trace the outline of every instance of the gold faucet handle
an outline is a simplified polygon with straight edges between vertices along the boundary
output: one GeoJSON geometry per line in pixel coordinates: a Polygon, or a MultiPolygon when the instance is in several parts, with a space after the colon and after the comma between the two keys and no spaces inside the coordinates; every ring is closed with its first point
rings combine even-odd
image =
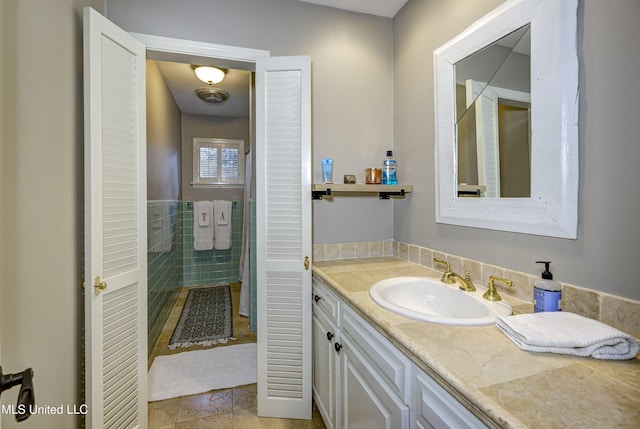
{"type": "Polygon", "coordinates": [[[438,258],[433,258],[434,262],[442,264],[446,265],[445,266],[445,270],[442,276],[441,281],[446,284],[453,284],[456,282],[452,275],[453,274],[451,270],[450,265],[448,262],[438,258]]]}
{"type": "Polygon", "coordinates": [[[437,263],[445,265],[445,272],[449,272],[451,271],[450,266],[450,264],[446,261],[439,258],[434,258],[433,261],[437,263]]]}
{"type": "Polygon", "coordinates": [[[490,276],[487,291],[483,294],[483,298],[492,301],[501,301],[502,299],[498,293],[496,289],[495,280],[499,281],[512,288],[514,285],[513,281],[502,278],[495,276],[490,276]]]}
{"type": "Polygon", "coordinates": [[[464,278],[466,286],[466,290],[470,292],[474,292],[476,289],[474,284],[471,278],[469,270],[465,270],[465,278],[464,278]]]}
{"type": "Polygon", "coordinates": [[[465,270],[465,281],[470,282],[468,283],[473,283],[470,275],[470,271],[469,270],[465,270]]]}

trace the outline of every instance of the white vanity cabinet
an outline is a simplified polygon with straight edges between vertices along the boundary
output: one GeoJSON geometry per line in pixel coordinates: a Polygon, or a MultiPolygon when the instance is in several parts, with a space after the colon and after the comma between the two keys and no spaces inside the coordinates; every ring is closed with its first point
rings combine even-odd
{"type": "Polygon", "coordinates": [[[314,366],[313,389],[314,399],[328,429],[409,429],[409,408],[406,401],[408,394],[408,376],[411,362],[405,357],[350,308],[342,302],[326,287],[314,277],[312,294],[313,304],[313,347],[314,366]]]}
{"type": "Polygon", "coordinates": [[[326,287],[319,283],[314,276],[312,284],[313,315],[312,322],[313,346],[313,397],[326,425],[327,429],[337,429],[337,414],[340,403],[337,397],[337,366],[339,362],[339,356],[335,350],[335,343],[339,341],[338,322],[340,302],[326,287]]]}
{"type": "Polygon", "coordinates": [[[313,354],[314,360],[313,397],[328,429],[402,429],[485,428],[484,424],[417,366],[394,345],[334,294],[321,281],[313,277],[313,354]]]}

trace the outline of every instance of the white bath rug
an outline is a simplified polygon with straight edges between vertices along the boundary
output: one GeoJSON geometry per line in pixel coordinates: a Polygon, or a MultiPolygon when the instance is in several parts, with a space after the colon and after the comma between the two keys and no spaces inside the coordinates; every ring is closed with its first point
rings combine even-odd
{"type": "Polygon", "coordinates": [[[171,355],[155,357],[148,374],[149,402],[206,392],[210,390],[229,388],[257,382],[256,359],[256,343],[249,343],[180,353],[171,355]]]}

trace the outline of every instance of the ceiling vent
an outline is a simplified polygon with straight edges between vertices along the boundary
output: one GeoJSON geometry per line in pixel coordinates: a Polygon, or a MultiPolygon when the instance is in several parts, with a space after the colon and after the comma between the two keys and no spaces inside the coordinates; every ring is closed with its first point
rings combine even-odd
{"type": "Polygon", "coordinates": [[[229,93],[221,89],[209,86],[210,87],[203,87],[196,89],[196,93],[199,98],[207,103],[218,104],[225,102],[229,98],[229,93]]]}

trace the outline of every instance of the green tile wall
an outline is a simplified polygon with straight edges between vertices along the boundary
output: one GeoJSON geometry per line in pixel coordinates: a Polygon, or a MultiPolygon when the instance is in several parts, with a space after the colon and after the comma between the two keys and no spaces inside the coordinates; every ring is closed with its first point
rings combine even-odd
{"type": "Polygon", "coordinates": [[[149,201],[147,206],[148,266],[148,338],[149,352],[156,343],[170,312],[182,283],[182,273],[180,267],[180,257],[183,253],[182,242],[176,238],[181,236],[182,224],[178,201],[149,201]]]}
{"type": "Polygon", "coordinates": [[[219,250],[197,251],[193,249],[193,202],[182,202],[183,218],[182,238],[183,242],[182,268],[183,280],[183,285],[190,286],[213,283],[237,282],[238,278],[242,241],[243,201],[234,201],[232,212],[232,245],[230,250],[219,250]]]}

